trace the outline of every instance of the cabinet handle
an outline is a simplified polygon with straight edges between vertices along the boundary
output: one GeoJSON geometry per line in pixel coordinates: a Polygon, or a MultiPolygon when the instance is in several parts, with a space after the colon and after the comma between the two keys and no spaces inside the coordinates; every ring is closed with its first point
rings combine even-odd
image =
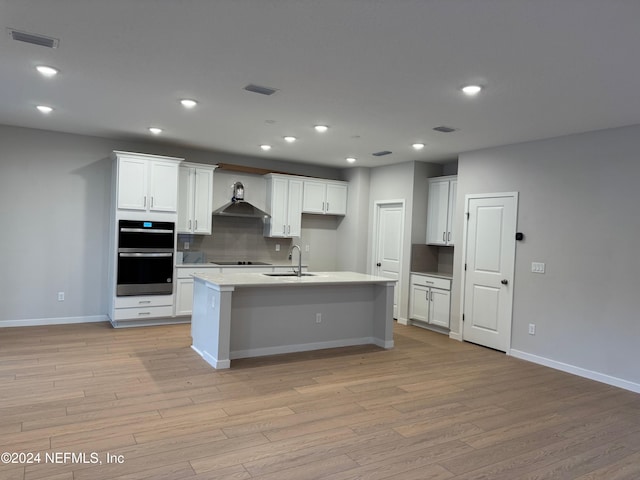
{"type": "Polygon", "coordinates": [[[143,201],[143,205],[146,209],[146,204],[147,198],[145,194],[143,201]]]}
{"type": "Polygon", "coordinates": [[[283,235],[286,235],[286,225],[283,225],[283,235]]]}
{"type": "Polygon", "coordinates": [[[446,240],[446,232],[443,232],[443,236],[441,237],[443,237],[442,241],[445,242],[446,240]]]}
{"type": "Polygon", "coordinates": [[[142,301],[142,300],[137,303],[142,304],[150,304],[151,302],[150,300],[142,301]]]}
{"type": "Polygon", "coordinates": [[[288,225],[287,234],[290,234],[291,228],[290,230],[290,225],[288,225]]]}
{"type": "Polygon", "coordinates": [[[327,202],[326,205],[326,212],[330,211],[329,210],[329,202],[327,202]]]}
{"type": "Polygon", "coordinates": [[[448,232],[447,241],[450,241],[451,239],[451,232],[448,232]]]}
{"type": "Polygon", "coordinates": [[[431,291],[431,294],[430,301],[433,301],[433,291],[431,291]]]}
{"type": "Polygon", "coordinates": [[[192,222],[193,221],[189,220],[189,225],[188,229],[191,230],[192,226],[192,222]]]}
{"type": "Polygon", "coordinates": [[[195,221],[195,230],[199,229],[198,228],[197,218],[195,221]]]}
{"type": "Polygon", "coordinates": [[[149,315],[152,313],[150,312],[139,312],[138,314],[139,316],[144,315],[149,315]]]}
{"type": "Polygon", "coordinates": [[[155,197],[151,196],[151,208],[153,208],[154,204],[154,198],[155,197]]]}

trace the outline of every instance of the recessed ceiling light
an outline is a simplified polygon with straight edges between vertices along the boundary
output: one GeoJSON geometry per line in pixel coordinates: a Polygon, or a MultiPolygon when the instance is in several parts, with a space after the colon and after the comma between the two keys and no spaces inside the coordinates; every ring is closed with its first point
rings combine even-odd
{"type": "Polygon", "coordinates": [[[468,85],[461,88],[461,89],[463,93],[469,96],[474,96],[481,92],[483,88],[483,87],[479,85],[468,85]]]}
{"type": "Polygon", "coordinates": [[[322,133],[326,132],[327,131],[329,127],[325,125],[315,125],[314,128],[317,132],[322,133]]]}
{"type": "Polygon", "coordinates": [[[260,148],[264,151],[269,151],[271,149],[271,145],[266,144],[262,144],[261,146],[260,144],[260,148]]]}
{"type": "Polygon", "coordinates": [[[44,114],[48,114],[52,112],[53,110],[53,108],[49,106],[41,105],[37,105],[36,107],[40,112],[44,114]]]}
{"type": "Polygon", "coordinates": [[[411,146],[416,150],[420,150],[424,148],[425,146],[425,144],[421,143],[415,143],[411,146]]]}
{"type": "Polygon", "coordinates": [[[196,101],[192,99],[181,99],[180,102],[185,108],[189,109],[193,108],[197,105],[197,101],[196,101]]]}
{"type": "Polygon", "coordinates": [[[164,131],[160,128],[156,127],[149,127],[148,129],[152,134],[157,135],[161,134],[164,131]]]}
{"type": "Polygon", "coordinates": [[[354,163],[356,162],[356,158],[352,157],[347,157],[345,160],[349,163],[354,163]]]}
{"type": "Polygon", "coordinates": [[[47,77],[52,77],[58,74],[59,72],[57,69],[49,66],[43,65],[38,65],[37,67],[36,65],[36,70],[44,76],[47,77]]]}
{"type": "Polygon", "coordinates": [[[291,143],[295,142],[297,139],[296,137],[292,136],[285,136],[283,137],[286,142],[291,143]]]}

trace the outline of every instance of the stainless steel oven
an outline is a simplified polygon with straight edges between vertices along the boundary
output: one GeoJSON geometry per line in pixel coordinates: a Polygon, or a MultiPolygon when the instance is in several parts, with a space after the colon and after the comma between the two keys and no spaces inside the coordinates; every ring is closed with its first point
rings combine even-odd
{"type": "Polygon", "coordinates": [[[173,276],[175,241],[175,224],[171,222],[160,222],[125,220],[120,220],[118,233],[117,286],[116,292],[117,296],[147,295],[164,295],[173,293],[173,276]]]}

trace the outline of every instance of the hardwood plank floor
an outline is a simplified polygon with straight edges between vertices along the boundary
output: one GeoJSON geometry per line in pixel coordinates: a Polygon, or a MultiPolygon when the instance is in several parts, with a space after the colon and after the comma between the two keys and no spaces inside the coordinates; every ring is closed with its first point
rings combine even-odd
{"type": "Polygon", "coordinates": [[[114,330],[107,323],[0,329],[0,452],[40,453],[40,462],[0,463],[0,480],[159,479],[353,480],[497,479],[640,479],[640,395],[526,362],[415,327],[395,325],[393,350],[364,346],[233,361],[230,370],[213,370],[190,349],[190,326],[182,325],[114,330]]]}

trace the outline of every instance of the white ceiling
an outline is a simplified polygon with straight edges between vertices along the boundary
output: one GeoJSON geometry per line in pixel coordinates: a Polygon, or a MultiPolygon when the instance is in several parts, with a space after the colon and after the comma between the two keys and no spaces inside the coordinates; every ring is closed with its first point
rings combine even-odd
{"type": "Polygon", "coordinates": [[[0,124],[110,137],[150,139],[148,126],[159,126],[166,131],[157,141],[253,156],[346,167],[345,156],[356,156],[356,166],[372,166],[414,160],[441,161],[455,159],[458,153],[486,147],[640,123],[640,94],[634,92],[640,81],[640,0],[0,0],[0,124]],[[52,49],[11,40],[8,28],[60,38],[59,48],[52,49]],[[487,87],[479,97],[468,98],[458,90],[462,84],[479,82],[487,87]],[[242,90],[250,82],[279,90],[269,98],[242,90]],[[60,68],[57,78],[45,79],[33,69],[39,63],[60,68]],[[198,108],[187,112],[177,101],[185,96],[200,101],[198,108]],[[33,108],[38,104],[52,105],[56,110],[46,117],[33,108]],[[327,123],[331,129],[321,136],[311,129],[315,123],[327,123]],[[432,128],[443,124],[459,130],[450,134],[435,133],[432,128]],[[428,145],[418,153],[409,146],[419,140],[428,145]],[[283,135],[296,135],[300,141],[286,145],[283,135]],[[391,155],[376,158],[371,152],[390,149],[391,155]],[[267,154],[257,147],[264,142],[274,146],[267,154]]]}

